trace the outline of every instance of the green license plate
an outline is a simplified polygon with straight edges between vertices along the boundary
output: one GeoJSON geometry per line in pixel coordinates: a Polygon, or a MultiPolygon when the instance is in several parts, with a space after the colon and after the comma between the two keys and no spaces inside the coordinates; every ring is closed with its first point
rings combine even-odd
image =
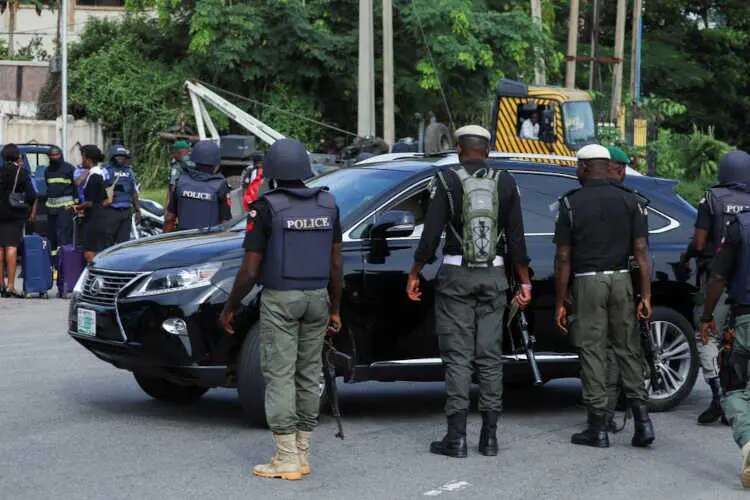
{"type": "Polygon", "coordinates": [[[77,325],[77,332],[82,335],[96,336],[96,312],[88,309],[78,308],[77,315],[78,320],[77,325]]]}

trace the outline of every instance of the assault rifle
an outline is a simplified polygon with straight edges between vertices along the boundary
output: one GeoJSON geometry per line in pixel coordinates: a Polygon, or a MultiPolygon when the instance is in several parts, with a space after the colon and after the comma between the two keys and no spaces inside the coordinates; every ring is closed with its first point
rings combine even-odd
{"type": "Polygon", "coordinates": [[[651,334],[650,322],[647,320],[639,320],[639,328],[641,344],[645,359],[648,365],[649,371],[649,376],[651,384],[651,389],[654,390],[662,386],[662,376],[657,366],[658,351],[651,334]]]}
{"type": "Polygon", "coordinates": [[[533,384],[536,387],[543,385],[543,380],[535,356],[534,346],[536,341],[534,336],[529,332],[527,319],[524,311],[520,309],[518,305],[514,303],[510,307],[508,323],[512,345],[512,330],[510,327],[513,320],[517,318],[518,325],[525,355],[532,372],[533,384]]]}
{"type": "Polygon", "coordinates": [[[326,390],[330,403],[332,415],[336,419],[338,431],[335,436],[343,440],[344,436],[342,421],[342,416],[340,411],[337,390],[335,364],[333,359],[338,357],[346,361],[347,365],[351,363],[351,357],[337,350],[333,344],[332,337],[327,335],[325,341],[323,355],[323,372],[326,390]]]}

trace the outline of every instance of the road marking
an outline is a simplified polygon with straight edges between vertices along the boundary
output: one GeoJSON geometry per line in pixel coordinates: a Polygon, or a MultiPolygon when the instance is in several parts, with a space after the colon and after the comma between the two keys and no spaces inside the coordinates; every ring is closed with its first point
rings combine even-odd
{"type": "Polygon", "coordinates": [[[471,483],[464,481],[458,481],[454,480],[447,483],[443,485],[436,489],[430,490],[424,493],[423,496],[433,497],[438,496],[446,492],[455,492],[463,490],[472,486],[471,483]]]}

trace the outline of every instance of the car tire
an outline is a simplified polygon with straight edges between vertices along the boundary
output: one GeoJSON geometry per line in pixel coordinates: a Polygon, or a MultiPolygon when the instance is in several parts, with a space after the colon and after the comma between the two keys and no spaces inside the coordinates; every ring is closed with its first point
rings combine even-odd
{"type": "MultiPolygon", "coordinates": [[[[241,405],[246,418],[253,426],[262,427],[267,427],[267,423],[265,411],[265,382],[262,372],[260,357],[260,351],[261,347],[258,322],[249,331],[243,343],[238,362],[237,386],[241,405]]],[[[321,372],[320,414],[331,414],[328,396],[328,392],[323,382],[323,376],[321,372]]]]}
{"type": "Polygon", "coordinates": [[[693,328],[688,320],[682,315],[676,311],[667,307],[657,306],[653,311],[651,332],[657,347],[663,357],[662,364],[669,367],[670,373],[673,379],[677,379],[676,374],[680,376],[680,383],[675,385],[674,390],[662,391],[666,394],[656,395],[650,389],[648,405],[650,410],[656,412],[668,411],[681,403],[691,392],[695,384],[699,369],[699,356],[693,328]],[[659,342],[657,330],[661,326],[661,341],[659,342]]]}
{"type": "Polygon", "coordinates": [[[453,149],[454,145],[449,128],[444,124],[437,122],[433,122],[427,126],[424,137],[424,150],[425,154],[434,154],[453,149]]]}
{"type": "Polygon", "coordinates": [[[238,362],[237,384],[238,394],[243,411],[249,422],[254,426],[263,427],[267,426],[265,411],[265,383],[261,367],[261,346],[258,322],[248,332],[243,343],[238,362]]]}
{"type": "Polygon", "coordinates": [[[197,400],[208,391],[209,388],[192,385],[181,385],[160,377],[156,377],[135,372],[134,376],[137,383],[144,392],[153,398],[162,401],[179,404],[188,404],[197,400]]]}

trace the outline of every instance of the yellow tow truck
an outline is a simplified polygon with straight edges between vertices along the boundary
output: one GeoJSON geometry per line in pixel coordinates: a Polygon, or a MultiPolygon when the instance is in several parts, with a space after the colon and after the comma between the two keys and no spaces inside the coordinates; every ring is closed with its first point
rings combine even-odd
{"type": "Polygon", "coordinates": [[[575,152],[584,145],[596,142],[596,126],[592,109],[592,100],[589,94],[582,90],[545,86],[531,86],[514,80],[502,79],[497,86],[493,114],[495,118],[495,126],[492,132],[492,143],[495,151],[510,153],[522,153],[526,155],[540,155],[538,161],[575,166],[575,152]]]}

